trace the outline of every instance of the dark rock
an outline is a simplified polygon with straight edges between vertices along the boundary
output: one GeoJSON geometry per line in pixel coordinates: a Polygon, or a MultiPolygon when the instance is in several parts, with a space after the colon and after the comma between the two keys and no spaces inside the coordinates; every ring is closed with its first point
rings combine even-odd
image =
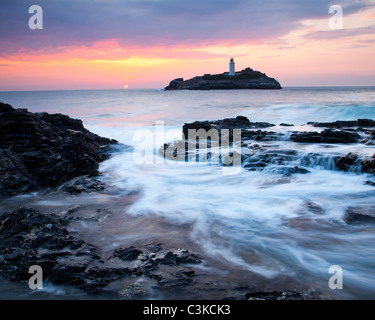
{"type": "MultiPolygon", "coordinates": [[[[109,285],[124,277],[147,277],[157,281],[158,288],[164,289],[185,286],[191,284],[194,272],[188,264],[196,264],[202,261],[199,256],[186,249],[174,249],[164,248],[159,244],[150,244],[137,248],[133,247],[115,249],[112,255],[126,261],[123,266],[117,262],[113,265],[110,259],[106,260],[100,257],[98,249],[93,245],[72,235],[64,226],[67,213],[61,217],[53,214],[45,214],[30,208],[21,208],[10,213],[6,213],[0,216],[0,271],[2,276],[12,281],[27,281],[30,277],[28,270],[31,265],[39,265],[43,271],[43,277],[53,284],[61,284],[74,287],[92,293],[102,292],[107,289],[109,285]]],[[[117,292],[122,298],[138,296],[136,287],[125,292],[117,292]]]]}
{"type": "Polygon", "coordinates": [[[360,139],[360,135],[354,132],[350,132],[346,131],[326,129],[320,133],[316,132],[296,132],[291,135],[291,140],[295,142],[304,143],[338,143],[342,144],[355,143],[360,139]]]}
{"type": "Polygon", "coordinates": [[[90,292],[96,292],[110,283],[126,276],[139,275],[141,270],[124,267],[112,267],[104,265],[95,246],[73,236],[64,228],[62,219],[52,214],[45,214],[33,209],[22,208],[11,213],[3,214],[0,218],[0,255],[2,259],[0,266],[0,272],[5,278],[17,281],[29,279],[30,275],[28,271],[30,266],[35,264],[42,267],[44,277],[54,284],[60,284],[69,285],[90,292]]]}
{"type": "Polygon", "coordinates": [[[293,167],[288,167],[284,168],[287,170],[283,170],[283,172],[282,173],[287,176],[289,176],[295,174],[306,174],[311,172],[305,168],[296,166],[293,167]]]}
{"type": "MultiPolygon", "coordinates": [[[[183,127],[183,133],[186,139],[189,137],[188,132],[189,129],[199,130],[202,129],[206,131],[206,132],[212,129],[218,130],[219,135],[221,134],[220,130],[226,129],[230,129],[230,135],[232,135],[232,129],[249,129],[266,128],[275,126],[276,125],[266,122],[252,122],[247,118],[243,116],[238,116],[235,118],[226,118],[222,120],[212,121],[196,121],[192,123],[185,123],[183,127]]],[[[245,133],[243,131],[242,135],[245,133]]]]}
{"type": "Polygon", "coordinates": [[[336,166],[341,170],[347,171],[349,170],[356,164],[359,157],[357,154],[351,153],[349,153],[345,156],[339,157],[335,162],[336,166]]]}
{"type": "Polygon", "coordinates": [[[366,181],[365,184],[368,185],[375,187],[375,181],[366,181]]]}
{"type": "Polygon", "coordinates": [[[0,198],[35,190],[39,188],[56,186],[75,177],[83,175],[97,175],[98,163],[109,157],[108,151],[109,146],[117,143],[117,141],[101,137],[92,133],[83,127],[82,121],[61,114],[33,113],[23,109],[14,109],[9,105],[0,102],[0,161],[2,165],[0,169],[0,198]]]}
{"type": "Polygon", "coordinates": [[[319,122],[309,122],[306,124],[309,124],[315,127],[339,128],[362,127],[375,127],[375,121],[370,119],[357,119],[359,120],[349,121],[339,121],[323,123],[319,122]]]}
{"type": "MultiPolygon", "coordinates": [[[[218,139],[215,145],[225,142],[232,146],[235,129],[239,129],[241,136],[241,163],[244,168],[251,171],[257,171],[266,170],[270,173],[288,176],[295,174],[305,174],[310,172],[308,168],[317,166],[332,170],[336,169],[348,171],[375,173],[375,157],[366,157],[351,153],[345,156],[337,156],[333,154],[324,156],[318,153],[300,153],[294,150],[270,150],[273,145],[266,143],[261,146],[257,143],[264,142],[291,140],[300,143],[311,143],[340,144],[358,143],[362,137],[359,133],[369,135],[368,130],[353,129],[349,128],[345,130],[326,129],[321,132],[293,132],[287,135],[267,130],[263,130],[259,128],[268,128],[275,125],[267,122],[252,122],[244,116],[213,121],[197,121],[190,123],[185,123],[183,127],[183,139],[165,145],[159,150],[163,156],[170,159],[182,161],[190,161],[194,155],[190,152],[195,140],[196,161],[205,161],[212,164],[225,166],[226,158],[219,153],[213,158],[210,149],[214,139],[218,139]],[[196,135],[201,129],[202,136],[196,135]],[[189,129],[192,131],[189,137],[189,129]],[[198,154],[203,156],[199,159],[198,154]],[[204,140],[202,145],[200,139],[204,140]]],[[[364,125],[370,125],[372,121],[358,120],[352,123],[364,125]]],[[[229,152],[229,156],[234,155],[233,151],[229,152]]],[[[229,165],[233,165],[232,161],[228,161],[229,165]]],[[[332,124],[338,126],[339,122],[332,124]]]]}
{"type": "Polygon", "coordinates": [[[352,225],[369,224],[375,224],[375,212],[369,213],[367,207],[366,209],[358,208],[349,208],[346,212],[344,216],[344,221],[348,224],[352,225]]]}
{"type": "Polygon", "coordinates": [[[79,251],[85,250],[86,254],[86,259],[80,259],[88,262],[98,259],[97,250],[94,246],[72,236],[69,233],[63,226],[62,220],[53,214],[45,215],[34,209],[21,208],[10,213],[2,215],[0,219],[0,252],[4,258],[4,262],[0,269],[2,275],[8,278],[17,280],[21,279],[28,278],[28,269],[31,265],[36,264],[40,265],[43,269],[44,273],[49,276],[50,280],[54,282],[57,269],[61,268],[65,269],[78,267],[67,261],[79,251]],[[61,264],[58,259],[65,256],[67,260],[66,264],[61,264]]]}
{"type": "Polygon", "coordinates": [[[113,254],[114,257],[118,257],[119,258],[126,261],[131,261],[137,259],[137,258],[142,252],[142,251],[134,247],[131,247],[123,249],[121,248],[116,249],[113,254]]]}
{"type": "Polygon", "coordinates": [[[367,157],[361,156],[357,154],[352,153],[348,153],[347,155],[337,158],[335,162],[338,169],[346,171],[353,170],[357,169],[357,170],[368,173],[373,174],[375,174],[375,154],[371,157],[367,157]]]}
{"type": "Polygon", "coordinates": [[[262,171],[267,167],[269,171],[275,174],[281,174],[285,176],[289,176],[295,174],[306,174],[311,172],[305,168],[300,166],[290,165],[291,162],[295,161],[295,159],[299,157],[298,152],[294,150],[256,150],[258,151],[247,156],[243,163],[243,167],[251,171],[262,171]]]}
{"type": "Polygon", "coordinates": [[[0,114],[3,113],[12,112],[14,110],[12,106],[8,104],[0,103],[0,114]]]}
{"type": "Polygon", "coordinates": [[[249,119],[247,117],[239,115],[239,116],[236,117],[236,122],[242,122],[244,124],[248,124],[250,125],[251,123],[249,119]]]}
{"type": "Polygon", "coordinates": [[[314,214],[318,214],[320,215],[326,212],[325,211],[325,210],[320,206],[314,202],[310,201],[306,201],[304,204],[304,205],[308,211],[314,214]]]}
{"type": "Polygon", "coordinates": [[[279,126],[291,127],[295,125],[293,124],[292,124],[283,123],[279,124],[279,126]]]}
{"type": "Polygon", "coordinates": [[[161,246],[161,244],[155,245],[152,244],[137,248],[133,247],[125,248],[119,248],[114,250],[113,257],[117,257],[123,260],[128,261],[132,261],[137,260],[137,266],[139,267],[148,269],[149,267],[153,267],[153,268],[159,264],[168,265],[195,264],[201,263],[202,261],[200,257],[194,253],[193,253],[188,250],[180,248],[174,249],[166,249],[161,246]]]}
{"type": "Polygon", "coordinates": [[[197,264],[202,262],[201,258],[196,255],[188,250],[178,248],[180,249],[176,249],[169,251],[168,251],[164,254],[159,254],[159,255],[155,257],[155,262],[156,261],[162,264],[170,265],[189,264],[197,264]]]}
{"type": "Polygon", "coordinates": [[[303,299],[303,296],[299,293],[292,291],[257,291],[259,292],[254,292],[246,293],[244,297],[248,300],[298,300],[303,299]]]}
{"type": "Polygon", "coordinates": [[[365,172],[375,174],[375,153],[374,153],[371,158],[367,158],[367,157],[362,159],[361,162],[362,170],[365,172]]]}
{"type": "Polygon", "coordinates": [[[173,80],[172,80],[169,85],[168,88],[169,89],[165,88],[165,90],[178,90],[178,89],[181,85],[183,82],[183,78],[178,78],[173,80]]]}
{"type": "Polygon", "coordinates": [[[104,183],[98,179],[86,177],[79,177],[70,182],[63,185],[62,190],[71,194],[79,194],[83,192],[89,193],[92,192],[98,192],[104,190],[104,183]]]}
{"type": "Polygon", "coordinates": [[[145,298],[147,295],[147,291],[141,284],[135,283],[128,286],[128,287],[123,290],[119,292],[119,297],[122,299],[130,300],[131,299],[138,299],[145,298]]]}
{"type": "Polygon", "coordinates": [[[172,80],[165,90],[216,90],[239,89],[281,89],[281,86],[279,82],[273,78],[269,77],[263,73],[247,68],[235,74],[235,76],[230,76],[225,73],[221,74],[198,76],[184,81],[182,78],[172,80]]]}

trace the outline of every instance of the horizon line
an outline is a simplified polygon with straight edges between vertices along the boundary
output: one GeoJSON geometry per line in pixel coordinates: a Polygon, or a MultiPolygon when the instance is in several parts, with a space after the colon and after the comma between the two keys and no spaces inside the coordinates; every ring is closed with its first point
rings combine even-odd
{"type": "MultiPolygon", "coordinates": [[[[108,90],[115,91],[113,90],[122,91],[145,90],[164,91],[164,88],[106,88],[99,88],[97,89],[43,89],[21,90],[0,90],[0,93],[19,92],[42,92],[65,91],[110,91],[108,90]]],[[[305,86],[283,86],[281,90],[288,88],[375,88],[375,85],[318,85],[307,85],[305,86]]],[[[212,90],[189,90],[176,90],[179,91],[233,91],[242,90],[257,91],[255,90],[264,91],[269,91],[264,89],[234,89],[212,90]]]]}

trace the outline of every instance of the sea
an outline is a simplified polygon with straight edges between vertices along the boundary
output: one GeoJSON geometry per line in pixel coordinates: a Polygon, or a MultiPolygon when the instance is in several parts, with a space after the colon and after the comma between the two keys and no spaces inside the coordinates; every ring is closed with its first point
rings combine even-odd
{"type": "MultiPolygon", "coordinates": [[[[293,131],[317,131],[307,122],[330,122],[338,120],[375,119],[375,87],[287,87],[281,90],[166,91],[157,89],[146,89],[0,92],[0,101],[33,112],[62,113],[82,120],[85,127],[98,135],[118,140],[124,147],[119,147],[110,159],[100,164],[101,179],[116,190],[110,194],[84,195],[75,197],[70,204],[95,202],[107,204],[114,197],[128,199],[131,194],[138,194],[118,210],[122,216],[102,226],[94,226],[82,225],[79,230],[107,252],[123,244],[147,244],[155,239],[198,251],[212,263],[206,267],[224,279],[231,279],[228,274],[235,273],[250,282],[254,274],[263,278],[269,288],[280,279],[298,288],[309,288],[310,292],[334,299],[375,299],[375,224],[349,225],[342,219],[349,208],[364,208],[375,214],[375,187],[365,183],[375,177],[360,172],[360,168],[347,172],[339,171],[332,162],[334,157],[352,152],[367,156],[375,154],[375,146],[363,144],[294,144],[300,153],[320,155],[307,165],[308,174],[297,174],[286,177],[280,172],[270,170],[250,171],[242,168],[234,174],[224,174],[220,166],[207,163],[174,161],[163,159],[158,151],[163,144],[181,138],[182,126],[193,121],[214,120],[246,115],[251,121],[271,122],[277,126],[266,129],[285,134],[286,139],[275,142],[278,149],[287,150],[292,147],[287,137],[293,131]],[[134,155],[142,143],[151,151],[151,161],[140,162],[134,155]],[[306,209],[306,203],[313,203],[313,208],[320,208],[318,213],[306,209]],[[278,126],[282,123],[294,124],[294,127],[278,126]],[[156,135],[162,125],[163,138],[156,135]]],[[[28,196],[29,201],[40,206],[67,205],[34,192],[28,196]]],[[[52,298],[64,296],[64,290],[47,288],[52,298]]]]}

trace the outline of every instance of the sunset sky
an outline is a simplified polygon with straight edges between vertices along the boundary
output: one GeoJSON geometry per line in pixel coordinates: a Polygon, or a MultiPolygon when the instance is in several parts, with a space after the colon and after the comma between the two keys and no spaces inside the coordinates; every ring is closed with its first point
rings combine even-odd
{"type": "Polygon", "coordinates": [[[179,77],[187,78],[208,73],[220,73],[227,71],[230,57],[235,57],[236,70],[251,67],[279,80],[283,86],[334,86],[375,85],[375,0],[364,1],[290,0],[191,0],[187,1],[166,0],[0,0],[0,91],[18,90],[113,89],[130,88],[163,88],[173,79],[179,77]],[[43,8],[43,30],[33,30],[29,29],[29,7],[36,4],[43,8]],[[343,29],[330,29],[329,22],[332,16],[329,12],[330,5],[340,5],[343,10],[343,29]]]}

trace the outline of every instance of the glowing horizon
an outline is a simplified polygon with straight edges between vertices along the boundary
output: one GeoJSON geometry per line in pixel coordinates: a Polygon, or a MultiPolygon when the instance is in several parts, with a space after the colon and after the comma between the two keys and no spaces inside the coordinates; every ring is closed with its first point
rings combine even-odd
{"type": "MultiPolygon", "coordinates": [[[[352,6],[344,0],[343,30],[330,30],[328,23],[332,15],[328,14],[329,4],[324,0],[299,5],[296,0],[282,0],[279,9],[266,7],[251,15],[255,22],[238,21],[238,14],[243,19],[254,10],[245,0],[235,0],[230,8],[226,2],[217,1],[217,6],[210,0],[200,12],[184,5],[176,5],[167,12],[161,10],[172,3],[168,0],[159,1],[159,6],[146,1],[138,3],[129,0],[131,11],[126,10],[125,4],[115,2],[107,6],[93,5],[91,10],[106,10],[108,15],[104,22],[115,21],[113,28],[99,24],[97,33],[85,30],[91,26],[91,15],[82,15],[80,20],[65,12],[55,11],[54,3],[42,0],[40,4],[43,8],[45,24],[43,30],[28,30],[27,25],[29,1],[24,1],[24,15],[19,18],[15,9],[23,6],[12,6],[10,1],[3,1],[8,7],[1,11],[9,14],[0,23],[2,32],[0,38],[3,49],[0,55],[0,91],[27,90],[112,89],[164,88],[173,79],[180,77],[187,79],[197,75],[220,73],[228,71],[229,59],[234,56],[237,71],[249,67],[275,78],[284,86],[375,86],[375,65],[372,60],[375,50],[375,1],[368,1],[352,6]],[[139,19],[131,25],[119,20],[116,11],[139,19]],[[229,29],[221,28],[218,21],[225,18],[233,24],[229,29]],[[118,27],[135,30],[122,34],[118,27]],[[15,19],[14,30],[9,27],[10,19],[15,19]],[[142,26],[152,16],[154,20],[142,26]],[[65,13],[67,22],[60,19],[65,13]],[[281,11],[284,7],[294,11],[281,11]],[[186,30],[190,25],[193,30],[186,30]]],[[[84,0],[80,4],[90,5],[84,0]]]]}

